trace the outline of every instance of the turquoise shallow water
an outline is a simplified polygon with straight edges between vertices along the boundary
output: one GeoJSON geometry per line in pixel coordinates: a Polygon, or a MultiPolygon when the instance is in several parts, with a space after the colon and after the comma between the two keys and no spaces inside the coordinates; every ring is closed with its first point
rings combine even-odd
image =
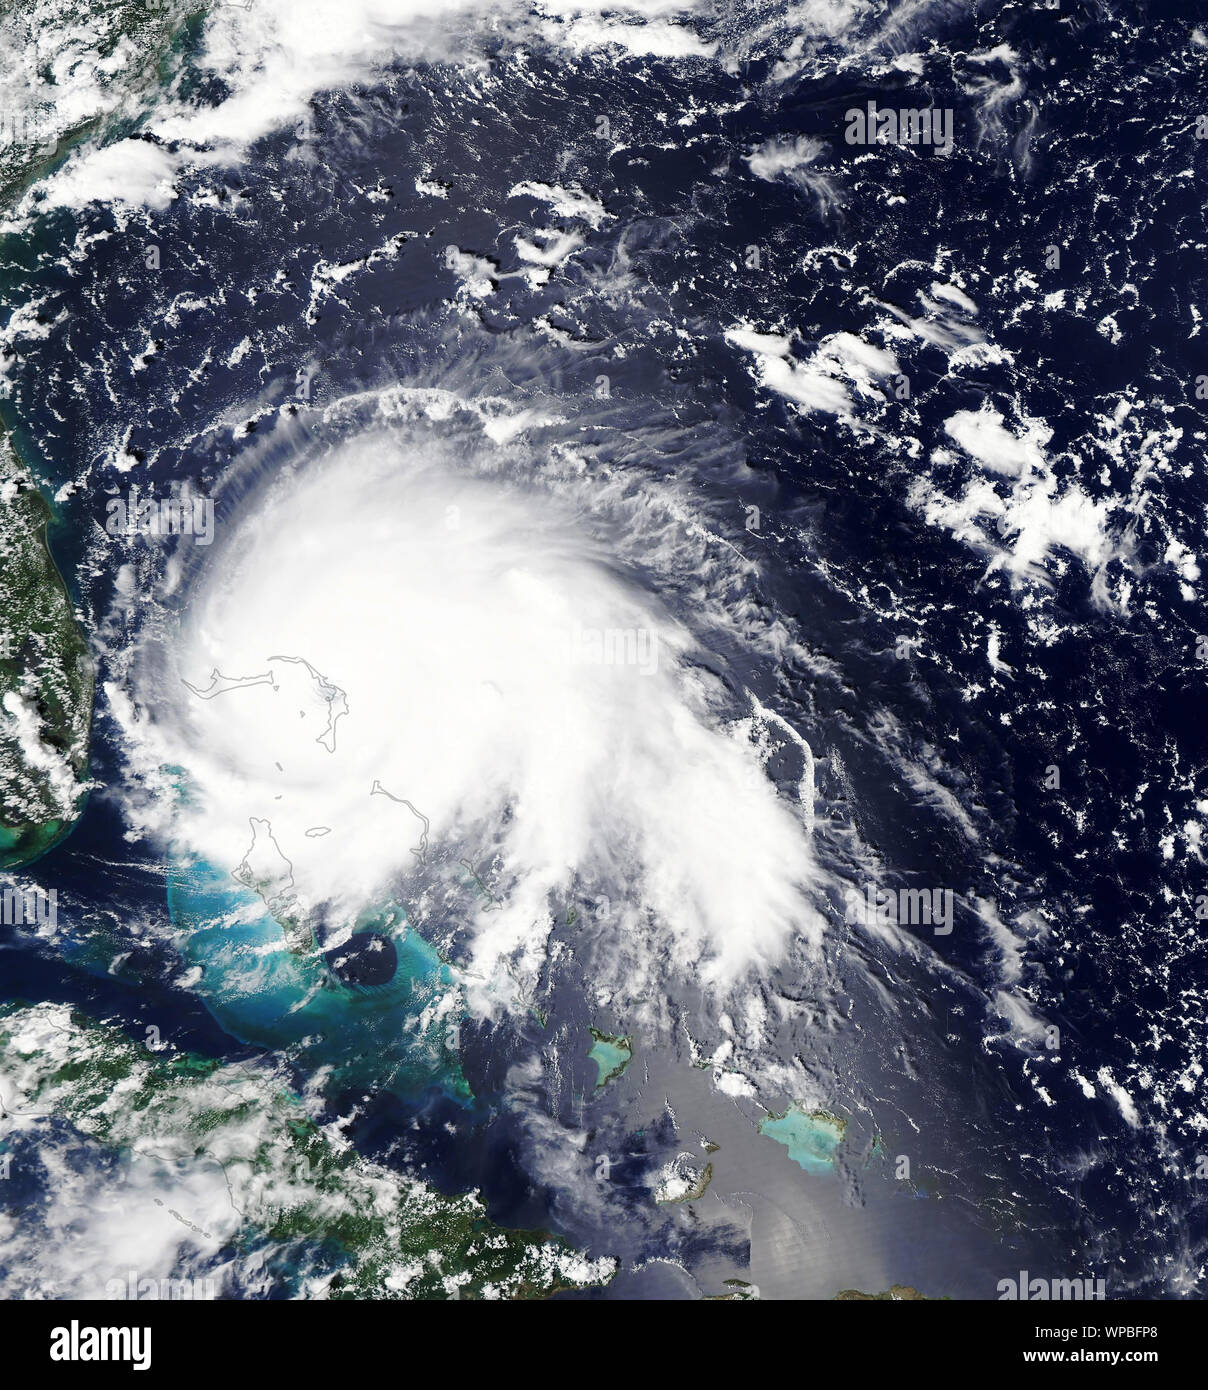
{"type": "Polygon", "coordinates": [[[587,1055],[596,1063],[598,1071],[596,1086],[597,1090],[618,1077],[624,1072],[632,1059],[632,1047],[628,1040],[613,1037],[600,1033],[592,1029],[593,1044],[587,1055]]]}
{"type": "Polygon", "coordinates": [[[835,1172],[835,1155],[843,1139],[844,1125],[842,1121],[821,1112],[807,1112],[796,1106],[790,1106],[784,1115],[765,1118],[759,1125],[759,1132],[785,1146],[791,1159],[807,1172],[820,1175],[835,1172]]]}
{"type": "Polygon", "coordinates": [[[223,1030],[244,1042],[288,1051],[307,1067],[330,1067],[337,1085],[390,1090],[404,1100],[415,1100],[434,1087],[466,1106],[473,1100],[458,1058],[458,1029],[464,1013],[454,972],[408,922],[401,906],[391,904],[358,920],[357,930],[371,930],[389,938],[397,953],[398,968],[388,984],[362,987],[345,984],[331,972],[320,953],[297,954],[286,948],[284,930],[257,894],[202,858],[178,863],[169,879],[168,902],[173,924],[187,933],[186,958],[203,972],[195,989],[223,1030]]]}

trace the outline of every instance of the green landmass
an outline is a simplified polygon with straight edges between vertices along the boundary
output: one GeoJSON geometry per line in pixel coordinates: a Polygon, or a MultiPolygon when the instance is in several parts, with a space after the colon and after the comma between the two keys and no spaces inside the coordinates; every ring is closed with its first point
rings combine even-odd
{"type": "Polygon", "coordinates": [[[93,697],[93,675],[86,645],[78,626],[67,590],[46,542],[50,510],[5,434],[0,430],[0,870],[12,870],[40,856],[68,832],[78,814],[83,797],[93,697]]]}
{"type": "Polygon", "coordinates": [[[8,210],[35,184],[90,138],[111,129],[119,137],[134,129],[146,98],[161,88],[189,30],[211,6],[203,0],[43,0],[37,5],[0,3],[0,49],[8,56],[36,54],[37,63],[10,62],[5,77],[4,129],[0,132],[0,209],[8,210]]]}
{"type": "Polygon", "coordinates": [[[616,1272],[615,1260],[589,1260],[544,1233],[508,1230],[491,1221],[476,1194],[446,1197],[421,1180],[362,1158],[336,1127],[317,1124],[277,1071],[174,1051],[151,1051],[111,1024],[99,1022],[61,1005],[0,1005],[0,1142],[39,1124],[66,1123],[104,1149],[136,1163],[150,1155],[187,1185],[188,1173],[209,1162],[221,1166],[233,1209],[240,1215],[238,1254],[254,1268],[271,1272],[279,1293],[354,1299],[527,1299],[608,1282],[616,1272]]]}
{"type": "MultiPolygon", "coordinates": [[[[94,687],[85,644],[45,538],[49,510],[8,438],[0,433],[0,871],[21,867],[45,853],[69,831],[81,807],[77,780],[85,771],[94,687]]],[[[201,0],[42,0],[36,6],[0,2],[0,51],[8,58],[0,123],[0,215],[9,214],[29,190],[89,141],[124,137],[135,132],[152,96],[163,88],[210,6],[201,0]]],[[[6,254],[24,260],[29,242],[12,237],[5,241],[6,254]]]]}
{"type": "Polygon", "coordinates": [[[699,1174],[679,1173],[666,1180],[659,1191],[667,1195],[656,1195],[656,1205],[668,1205],[688,1203],[701,1199],[712,1181],[714,1174],[712,1163],[707,1163],[699,1174]],[[685,1190],[674,1195],[670,1195],[674,1190],[674,1184],[677,1176],[680,1182],[686,1184],[685,1190]]]}

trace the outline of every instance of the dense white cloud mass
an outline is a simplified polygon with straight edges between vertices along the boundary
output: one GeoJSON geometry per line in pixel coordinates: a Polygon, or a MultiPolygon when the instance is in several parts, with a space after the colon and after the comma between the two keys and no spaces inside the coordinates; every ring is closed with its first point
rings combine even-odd
{"type": "MultiPolygon", "coordinates": [[[[491,995],[542,967],[553,894],[607,899],[596,928],[615,937],[617,971],[635,985],[644,969],[699,968],[716,981],[780,957],[792,936],[817,930],[806,892],[813,874],[805,808],[780,795],[766,774],[768,714],[750,699],[743,704],[700,664],[696,635],[625,571],[622,505],[584,477],[556,491],[488,460],[467,464],[424,438],[370,431],[248,501],[245,522],[214,547],[165,670],[139,689],[155,719],[130,728],[149,760],[182,763],[191,793],[165,834],[232,873],[248,858],[255,878],[281,881],[337,931],[423,864],[467,860],[492,865],[500,906],[475,917],[471,973],[487,981],[491,995]]],[[[675,535],[642,548],[646,562],[674,569],[675,535]]],[[[732,620],[719,601],[715,621],[732,620]]]]}

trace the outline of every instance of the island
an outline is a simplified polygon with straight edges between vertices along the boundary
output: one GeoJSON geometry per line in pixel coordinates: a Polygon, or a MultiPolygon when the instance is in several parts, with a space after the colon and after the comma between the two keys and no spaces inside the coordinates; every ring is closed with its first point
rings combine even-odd
{"type": "Polygon", "coordinates": [[[598,1090],[622,1075],[632,1060],[633,1051],[632,1038],[610,1035],[591,1027],[590,1032],[594,1043],[587,1054],[597,1064],[598,1076],[595,1089],[598,1090]]]}
{"type": "Polygon", "coordinates": [[[836,1154],[845,1134],[847,1121],[825,1110],[808,1110],[794,1101],[782,1114],[770,1114],[759,1122],[758,1131],[787,1147],[791,1159],[807,1172],[814,1174],[834,1172],[836,1154]]]}

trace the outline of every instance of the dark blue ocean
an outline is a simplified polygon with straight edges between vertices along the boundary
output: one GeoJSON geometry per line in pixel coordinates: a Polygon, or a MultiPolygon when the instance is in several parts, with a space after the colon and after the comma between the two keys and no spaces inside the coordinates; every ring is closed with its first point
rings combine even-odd
{"type": "MultiPolygon", "coordinates": [[[[567,1044],[570,1067],[633,1190],[601,1216],[534,1174],[508,1076],[513,1059],[548,1045],[533,1017],[464,1025],[458,1055],[472,1103],[436,1083],[392,1086],[344,1052],[299,1048],[182,985],[162,854],[128,833],[118,734],[103,691],[128,675],[117,659],[118,564],[97,560],[107,498],[134,479],[162,491],[183,478],[216,498],[216,526],[234,523],[252,490],[334,426],[326,407],[405,384],[558,413],[547,433],[591,438],[593,468],[639,479],[685,478],[717,533],[753,562],[742,602],[789,625],[799,645],[771,664],[736,648],[717,657],[724,681],[746,684],[808,739],[816,760],[817,855],[829,873],[859,880],[854,843],[873,847],[887,883],[955,891],[954,929],[906,953],[827,906],[826,979],[783,969],[763,986],[800,1019],[781,1039],[852,1119],[851,1141],[913,1156],[915,1195],[853,1161],[824,1199],[908,1281],[936,1296],[987,1298],[1017,1269],[1106,1276],[1112,1298],[1202,1294],[1208,1226],[1197,1163],[1208,1142],[1204,1057],[1208,773],[1202,563],[1208,502],[1205,306],[1208,62],[1202,6],[1061,2],[901,7],[899,28],[812,39],[795,72],[780,73],[794,20],[765,6],[700,22],[727,34],[764,22],[776,38],[731,62],[545,48],[478,36],[481,64],[394,62],[385,74],[311,97],[308,122],[258,139],[239,162],[186,166],[168,207],[133,211],[105,203],[46,211],[0,243],[0,318],[32,305],[45,331],[6,338],[3,419],[56,511],[50,541],[98,663],[90,793],[74,832],[26,873],[60,898],[53,936],[0,928],[0,999],[63,1002],[139,1036],[154,1023],[177,1048],[232,1060],[279,1052],[303,1088],[317,1066],[346,1068],[323,1102],[366,1157],[423,1170],[445,1192],[481,1189],[493,1220],[622,1257],[624,1274],[594,1297],[697,1297],[649,1261],[673,1251],[690,1271],[723,1259],[742,1278],[751,1252],[732,1227],[671,1235],[641,1196],[667,1145],[618,1091],[593,1100],[586,1050],[567,1044]],[[522,274],[515,239],[559,219],[515,186],[528,182],[588,189],[608,214],[544,280],[522,274]],[[843,378],[853,409],[808,408],[775,385],[773,362],[819,363],[855,338],[893,348],[891,380],[843,378]],[[1043,438],[1044,478],[1026,493],[1012,472],[983,467],[948,426],[963,413],[1001,420],[1013,439],[1043,438]],[[950,108],[953,149],[846,143],[846,111],[950,108]],[[752,150],[815,150],[794,176],[760,176],[752,150]],[[449,246],[494,268],[492,293],[468,298],[449,246]],[[736,345],[734,330],[793,338],[789,358],[736,345]]],[[[593,1021],[568,977],[557,984],[554,1026],[569,1035],[593,1021]]],[[[794,1263],[757,1280],[766,1295],[793,1296],[794,1263]]],[[[648,1087],[689,1063],[666,1052],[649,1060],[648,1087]]],[[[531,1102],[568,1125],[574,1108],[552,1089],[531,1102]]],[[[775,1149],[807,1212],[817,1189],[775,1149]]],[[[41,1200],[27,1182],[0,1193],[18,1211],[41,1200]]],[[[155,621],[187,604],[187,581],[155,621]]],[[[223,100],[201,82],[192,101],[223,100]]]]}

